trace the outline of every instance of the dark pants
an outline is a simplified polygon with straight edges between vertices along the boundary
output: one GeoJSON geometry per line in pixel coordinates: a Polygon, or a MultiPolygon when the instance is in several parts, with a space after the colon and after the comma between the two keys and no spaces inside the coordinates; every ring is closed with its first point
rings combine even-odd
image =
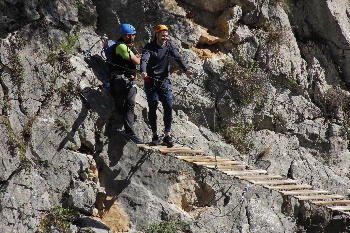
{"type": "Polygon", "coordinates": [[[145,82],[145,90],[147,98],[149,110],[148,115],[149,120],[152,132],[155,133],[157,132],[157,117],[156,112],[158,105],[158,100],[162,103],[164,114],[163,119],[165,128],[165,132],[171,132],[172,116],[172,95],[171,86],[169,80],[162,82],[157,82],[153,80],[149,82],[145,82]]]}
{"type": "Polygon", "coordinates": [[[133,82],[124,77],[124,75],[115,75],[111,77],[111,93],[113,97],[115,102],[115,106],[119,114],[123,116],[124,129],[126,134],[135,134],[134,129],[135,116],[134,112],[135,104],[135,100],[137,92],[137,87],[133,86],[133,82]]]}

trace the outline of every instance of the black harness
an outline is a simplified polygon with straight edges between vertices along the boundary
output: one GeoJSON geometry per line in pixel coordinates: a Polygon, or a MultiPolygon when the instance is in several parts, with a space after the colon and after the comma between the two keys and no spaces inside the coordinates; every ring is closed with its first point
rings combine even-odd
{"type": "Polygon", "coordinates": [[[125,59],[120,55],[116,53],[116,48],[121,44],[125,44],[130,50],[131,52],[131,47],[127,44],[120,38],[115,44],[111,46],[111,50],[112,52],[110,60],[110,62],[108,62],[108,68],[110,73],[110,77],[113,74],[124,75],[129,78],[134,77],[135,77],[136,73],[136,66],[131,60],[131,55],[129,51],[129,56],[130,60],[125,59]]]}

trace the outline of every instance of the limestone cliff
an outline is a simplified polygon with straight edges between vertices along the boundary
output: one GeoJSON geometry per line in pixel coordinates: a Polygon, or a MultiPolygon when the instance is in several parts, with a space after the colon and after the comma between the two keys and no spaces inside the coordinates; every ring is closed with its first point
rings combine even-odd
{"type": "MultiPolygon", "coordinates": [[[[153,151],[143,149],[124,139],[120,117],[114,109],[114,101],[105,85],[107,78],[106,64],[101,52],[103,34],[117,40],[119,24],[126,22],[133,24],[137,31],[135,46],[138,51],[152,38],[153,27],[160,23],[169,25],[171,39],[196,74],[189,80],[173,60],[172,79],[174,98],[174,113],[173,134],[177,143],[203,150],[206,155],[216,155],[240,161],[250,168],[257,168],[348,197],[349,193],[349,143],[350,27],[350,2],[346,0],[305,1],[287,0],[217,0],[164,0],[160,1],[138,0],[115,0],[107,1],[87,0],[67,1],[5,0],[0,3],[0,33],[1,39],[0,60],[0,125],[2,133],[0,137],[0,232],[145,232],[153,227],[174,223],[180,232],[349,232],[348,217],[280,194],[225,175],[212,169],[208,169],[153,151]]],[[[147,104],[141,79],[139,79],[136,112],[136,131],[147,143],[151,138],[147,115],[147,104]]],[[[161,120],[162,109],[158,113],[161,120]]]]}

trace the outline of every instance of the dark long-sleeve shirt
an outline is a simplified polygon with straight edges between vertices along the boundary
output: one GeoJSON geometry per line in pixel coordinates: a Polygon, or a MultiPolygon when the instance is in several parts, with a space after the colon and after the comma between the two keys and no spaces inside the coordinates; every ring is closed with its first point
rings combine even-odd
{"type": "Polygon", "coordinates": [[[141,72],[146,72],[148,76],[162,80],[168,78],[170,71],[170,57],[173,57],[175,60],[181,67],[185,72],[188,68],[188,67],[183,60],[179,52],[173,44],[168,40],[163,46],[159,46],[156,42],[156,40],[154,40],[144,46],[142,56],[140,67],[141,72]]]}

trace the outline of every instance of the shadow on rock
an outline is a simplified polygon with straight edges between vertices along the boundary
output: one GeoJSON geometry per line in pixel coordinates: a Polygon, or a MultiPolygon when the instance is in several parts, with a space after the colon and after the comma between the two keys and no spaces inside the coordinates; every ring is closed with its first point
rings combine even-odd
{"type": "Polygon", "coordinates": [[[95,75],[102,83],[106,83],[108,79],[108,72],[107,65],[105,61],[101,56],[97,55],[93,55],[93,56],[85,58],[84,60],[92,70],[95,75]]]}
{"type": "Polygon", "coordinates": [[[111,230],[105,224],[100,221],[97,220],[89,217],[82,217],[77,223],[78,226],[81,227],[95,228],[96,229],[111,230]]]}
{"type": "Polygon", "coordinates": [[[88,114],[88,110],[86,106],[83,105],[82,109],[77,118],[74,122],[71,128],[71,131],[67,133],[66,137],[61,141],[58,148],[57,147],[57,151],[61,151],[64,148],[68,141],[70,141],[74,143],[74,135],[78,129],[80,125],[84,122],[88,114]]]}
{"type": "Polygon", "coordinates": [[[137,172],[144,163],[150,156],[153,152],[151,150],[150,152],[144,153],[134,166],[132,166],[128,174],[126,179],[129,180],[131,179],[133,175],[137,172]]]}
{"type": "MultiPolygon", "coordinates": [[[[85,88],[82,92],[78,93],[83,103],[81,111],[71,127],[71,131],[67,133],[67,136],[62,140],[57,149],[58,152],[64,148],[68,141],[74,142],[74,136],[89,114],[89,112],[97,113],[98,118],[95,124],[95,130],[100,131],[106,123],[108,118],[113,108],[108,107],[115,105],[109,93],[106,89],[102,88],[98,88],[97,90],[89,88],[85,88]]],[[[94,151],[94,148],[90,148],[90,150],[94,151]]]]}
{"type": "Polygon", "coordinates": [[[102,172],[100,179],[101,185],[105,187],[106,197],[110,197],[104,200],[104,208],[107,212],[111,208],[117,199],[120,194],[131,184],[131,179],[133,176],[140,168],[149,157],[152,153],[145,153],[136,163],[136,164],[132,166],[124,179],[119,179],[122,178],[124,172],[122,168],[115,170],[111,170],[108,165],[104,163],[101,170],[102,172]]]}

